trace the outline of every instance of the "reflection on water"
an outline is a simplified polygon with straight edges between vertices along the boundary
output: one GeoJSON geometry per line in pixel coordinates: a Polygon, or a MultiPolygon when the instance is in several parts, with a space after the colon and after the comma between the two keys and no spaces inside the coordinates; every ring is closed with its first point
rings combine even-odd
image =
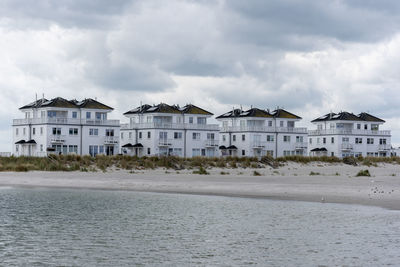
{"type": "Polygon", "coordinates": [[[371,207],[331,204],[220,197],[111,191],[29,189],[8,189],[0,190],[0,265],[11,266],[42,266],[50,265],[73,266],[205,266],[241,266],[257,264],[261,266],[331,266],[335,265],[368,266],[397,265],[400,261],[400,212],[371,207]]]}

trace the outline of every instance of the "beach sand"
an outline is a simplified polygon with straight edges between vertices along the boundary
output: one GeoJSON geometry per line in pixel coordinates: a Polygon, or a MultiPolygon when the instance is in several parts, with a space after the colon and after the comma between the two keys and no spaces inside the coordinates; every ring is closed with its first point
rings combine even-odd
{"type": "Polygon", "coordinates": [[[169,170],[165,169],[147,170],[135,170],[133,174],[125,170],[116,170],[105,172],[32,172],[23,173],[7,172],[0,173],[0,186],[23,187],[38,187],[61,188],[119,190],[172,193],[197,194],[242,197],[247,197],[318,202],[356,204],[378,206],[390,209],[400,210],[400,165],[380,164],[376,167],[356,166],[341,164],[311,163],[306,165],[294,163],[289,163],[277,169],[268,168],[250,169],[231,169],[227,168],[223,169],[216,168],[208,170],[209,175],[192,174],[193,170],[169,170]],[[355,177],[359,170],[368,169],[372,177],[355,177]],[[260,172],[261,176],[254,176],[254,171],[260,172]],[[221,172],[228,173],[223,176],[221,172]],[[314,171],[314,175],[309,174],[314,171]]]}

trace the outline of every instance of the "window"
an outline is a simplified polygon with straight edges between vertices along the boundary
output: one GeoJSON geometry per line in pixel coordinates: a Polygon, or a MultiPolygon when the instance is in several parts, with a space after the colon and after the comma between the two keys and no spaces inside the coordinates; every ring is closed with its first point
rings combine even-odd
{"type": "Polygon", "coordinates": [[[16,148],[16,152],[19,152],[19,145],[17,144],[15,148],[16,148]]]}
{"type": "Polygon", "coordinates": [[[267,135],[267,142],[274,142],[274,135],[267,135]]]}
{"type": "Polygon", "coordinates": [[[200,124],[206,124],[206,118],[204,117],[198,117],[197,119],[197,123],[200,124]]]}
{"type": "Polygon", "coordinates": [[[226,136],[224,135],[222,135],[222,139],[224,143],[226,140],[226,136]]]}
{"type": "Polygon", "coordinates": [[[331,144],[334,144],[334,137],[331,137],[331,144]]]}
{"type": "Polygon", "coordinates": [[[98,129],[96,128],[90,128],[89,131],[89,135],[92,136],[98,136],[98,129]]]}
{"type": "Polygon", "coordinates": [[[40,135],[43,135],[43,127],[40,127],[40,135]]]}
{"type": "Polygon", "coordinates": [[[114,136],[114,129],[106,129],[106,136],[114,136]]]}
{"type": "Polygon", "coordinates": [[[174,132],[174,139],[182,139],[182,132],[174,132]]]}
{"type": "Polygon", "coordinates": [[[124,135],[122,131],[121,134],[121,139],[124,139],[124,135]]]}
{"type": "Polygon", "coordinates": [[[215,138],[215,134],[213,133],[207,133],[207,140],[214,140],[215,138]]]}
{"type": "Polygon", "coordinates": [[[41,118],[45,118],[46,111],[45,113],[45,111],[41,111],[41,118]]]}
{"type": "Polygon", "coordinates": [[[236,140],[236,135],[233,135],[232,138],[233,142],[237,141],[236,140]]]}
{"type": "Polygon", "coordinates": [[[380,139],[379,141],[380,143],[378,144],[382,145],[386,145],[386,139],[380,139]]]}
{"type": "Polygon", "coordinates": [[[290,156],[290,151],[286,150],[284,150],[283,153],[284,156],[290,156]]]}
{"type": "Polygon", "coordinates": [[[93,157],[95,157],[98,153],[98,146],[96,145],[89,145],[89,154],[93,157]]]}
{"type": "Polygon", "coordinates": [[[335,124],[334,123],[330,123],[330,129],[334,129],[335,128],[335,124]]]}
{"type": "Polygon", "coordinates": [[[280,121],[280,127],[283,127],[284,126],[284,122],[282,121],[280,121]]]}
{"type": "Polygon", "coordinates": [[[362,144],[362,138],[355,138],[355,144],[362,144]]]}
{"type": "Polygon", "coordinates": [[[73,153],[77,154],[78,152],[78,146],[76,145],[69,145],[68,150],[69,153],[73,153]]]}
{"type": "Polygon", "coordinates": [[[40,147],[40,152],[43,152],[43,144],[41,144],[40,147]]]}
{"type": "Polygon", "coordinates": [[[23,128],[23,135],[27,134],[26,133],[26,128],[23,128]]]}
{"type": "Polygon", "coordinates": [[[191,139],[196,140],[200,140],[200,133],[193,133],[193,138],[191,139]]]}
{"type": "Polygon", "coordinates": [[[374,138],[367,138],[367,144],[374,144],[374,138]]]}
{"type": "Polygon", "coordinates": [[[342,142],[345,143],[349,143],[349,137],[342,137],[342,142]]]}
{"type": "Polygon", "coordinates": [[[379,130],[379,125],[377,124],[371,124],[371,129],[372,131],[376,131],[379,130]]]}
{"type": "Polygon", "coordinates": [[[312,138],[309,138],[309,143],[312,144],[312,138]]]}
{"type": "Polygon", "coordinates": [[[56,111],[48,111],[47,114],[48,117],[51,118],[56,117],[56,111]]]}
{"type": "Polygon", "coordinates": [[[61,128],[52,128],[52,134],[55,135],[61,135],[61,128]]]}
{"type": "Polygon", "coordinates": [[[173,154],[177,156],[182,156],[182,148],[174,148],[173,150],[173,154]]]}
{"type": "Polygon", "coordinates": [[[72,118],[76,119],[77,117],[77,112],[73,111],[75,112],[72,112],[72,118]]]}
{"type": "Polygon", "coordinates": [[[19,130],[20,129],[16,128],[16,136],[20,135],[19,134],[19,130]]]}
{"type": "Polygon", "coordinates": [[[189,117],[189,123],[192,124],[193,124],[193,117],[189,117]]]}
{"type": "Polygon", "coordinates": [[[369,129],[368,128],[368,124],[365,124],[364,127],[365,130],[369,129]]]}
{"type": "Polygon", "coordinates": [[[205,149],[201,149],[201,156],[206,156],[206,150],[205,149]]]}
{"type": "Polygon", "coordinates": [[[150,139],[151,137],[151,132],[149,130],[147,133],[147,138],[150,139]]]}
{"type": "Polygon", "coordinates": [[[142,139],[142,132],[139,132],[139,139],[142,139]]]}
{"type": "Polygon", "coordinates": [[[323,140],[323,144],[326,144],[326,138],[324,136],[323,140]]]}
{"type": "Polygon", "coordinates": [[[296,143],[302,143],[303,141],[303,136],[296,136],[296,143]]]}
{"type": "Polygon", "coordinates": [[[132,132],[129,132],[129,139],[132,139],[132,132]]]}
{"type": "Polygon", "coordinates": [[[35,135],[36,133],[36,128],[32,128],[32,134],[35,135]]]}
{"type": "Polygon", "coordinates": [[[272,121],[268,121],[268,127],[272,127],[272,121]]]}
{"type": "Polygon", "coordinates": [[[192,156],[194,157],[202,155],[200,153],[200,149],[194,148],[192,150],[192,156]]]}
{"type": "Polygon", "coordinates": [[[245,150],[242,150],[242,156],[245,156],[245,150]]]}
{"type": "Polygon", "coordinates": [[[78,128],[69,128],[69,135],[78,135],[78,128]]]}
{"type": "Polygon", "coordinates": [[[104,146],[102,145],[100,146],[99,147],[99,152],[100,154],[104,154],[104,146]]]}
{"type": "Polygon", "coordinates": [[[317,127],[318,130],[322,130],[323,129],[323,125],[322,124],[318,124],[317,127]]]}
{"type": "Polygon", "coordinates": [[[243,133],[242,137],[242,141],[245,141],[245,135],[243,133]]]}
{"type": "Polygon", "coordinates": [[[147,154],[150,155],[151,153],[151,149],[149,148],[151,147],[147,148],[147,154]]]}
{"type": "Polygon", "coordinates": [[[290,142],[290,136],[283,136],[283,141],[286,142],[290,142]]]}
{"type": "Polygon", "coordinates": [[[357,129],[361,129],[361,124],[357,124],[357,129]]]}
{"type": "Polygon", "coordinates": [[[317,144],[320,144],[320,138],[317,138],[317,144]]]}
{"type": "Polygon", "coordinates": [[[86,112],[86,119],[90,119],[91,117],[91,112],[86,112]]]}
{"type": "Polygon", "coordinates": [[[267,155],[273,157],[273,154],[274,156],[273,150],[267,150],[266,153],[267,155]]]}

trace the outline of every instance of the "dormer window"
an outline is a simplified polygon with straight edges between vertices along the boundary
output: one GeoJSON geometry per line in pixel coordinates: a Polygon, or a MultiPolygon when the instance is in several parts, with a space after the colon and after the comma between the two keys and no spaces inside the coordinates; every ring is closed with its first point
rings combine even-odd
{"type": "Polygon", "coordinates": [[[189,123],[192,124],[193,124],[193,117],[189,117],[189,123]]]}
{"type": "Polygon", "coordinates": [[[86,112],[86,119],[90,119],[91,117],[91,112],[86,112]]]}
{"type": "Polygon", "coordinates": [[[72,112],[72,118],[76,119],[77,117],[77,112],[72,112]]]}
{"type": "Polygon", "coordinates": [[[280,127],[283,127],[284,126],[284,122],[282,121],[280,121],[280,127]]]}
{"type": "Polygon", "coordinates": [[[48,111],[47,114],[48,117],[51,118],[56,117],[56,111],[48,111]]]}
{"type": "Polygon", "coordinates": [[[368,130],[368,124],[365,124],[364,127],[365,130],[368,130]]]}
{"type": "Polygon", "coordinates": [[[357,124],[357,129],[361,129],[361,124],[357,124]]]}
{"type": "Polygon", "coordinates": [[[206,118],[204,117],[198,117],[197,119],[197,123],[200,124],[206,124],[206,118]]]}

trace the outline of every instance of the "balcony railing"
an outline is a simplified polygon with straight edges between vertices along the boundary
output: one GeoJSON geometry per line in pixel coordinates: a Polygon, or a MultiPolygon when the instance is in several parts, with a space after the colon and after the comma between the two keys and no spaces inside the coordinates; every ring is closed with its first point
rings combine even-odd
{"type": "Polygon", "coordinates": [[[213,130],[217,131],[220,127],[216,124],[192,124],[186,123],[182,124],[172,123],[133,123],[131,124],[121,124],[121,129],[175,129],[182,130],[180,129],[195,130],[213,130]]]}
{"type": "Polygon", "coordinates": [[[159,139],[158,140],[158,146],[163,147],[167,147],[172,145],[172,141],[174,140],[170,139],[161,138],[159,139]]]}
{"type": "Polygon", "coordinates": [[[349,143],[342,143],[341,146],[341,150],[347,151],[349,150],[353,150],[354,145],[349,143]]]}
{"type": "Polygon", "coordinates": [[[369,130],[349,129],[324,129],[320,130],[314,130],[308,131],[309,136],[328,135],[338,134],[343,135],[373,135],[386,136],[390,136],[392,131],[388,130],[369,130]]]}
{"type": "Polygon", "coordinates": [[[106,136],[104,140],[104,143],[107,144],[118,144],[119,142],[119,138],[116,136],[106,136]]]}
{"type": "Polygon", "coordinates": [[[387,144],[380,144],[378,148],[379,151],[382,151],[391,150],[391,145],[387,144]]]}
{"type": "Polygon", "coordinates": [[[252,144],[252,148],[254,149],[258,149],[266,147],[267,142],[259,141],[253,141],[252,144]]]}
{"type": "Polygon", "coordinates": [[[244,132],[242,131],[251,132],[260,132],[277,133],[275,132],[282,133],[307,133],[307,128],[284,127],[273,127],[253,126],[229,126],[225,127],[221,127],[220,130],[222,132],[244,132]]]}
{"type": "Polygon", "coordinates": [[[105,126],[119,126],[120,121],[118,120],[107,120],[85,119],[63,118],[56,118],[52,117],[54,118],[35,118],[19,119],[15,119],[13,120],[13,124],[14,126],[31,124],[57,124],[78,125],[84,125],[105,126]]]}
{"type": "Polygon", "coordinates": [[[209,139],[205,141],[205,146],[208,147],[218,147],[219,143],[219,140],[218,140],[209,139]]]}
{"type": "Polygon", "coordinates": [[[53,143],[64,143],[66,139],[66,136],[64,135],[51,135],[50,138],[50,142],[53,143]]]}

